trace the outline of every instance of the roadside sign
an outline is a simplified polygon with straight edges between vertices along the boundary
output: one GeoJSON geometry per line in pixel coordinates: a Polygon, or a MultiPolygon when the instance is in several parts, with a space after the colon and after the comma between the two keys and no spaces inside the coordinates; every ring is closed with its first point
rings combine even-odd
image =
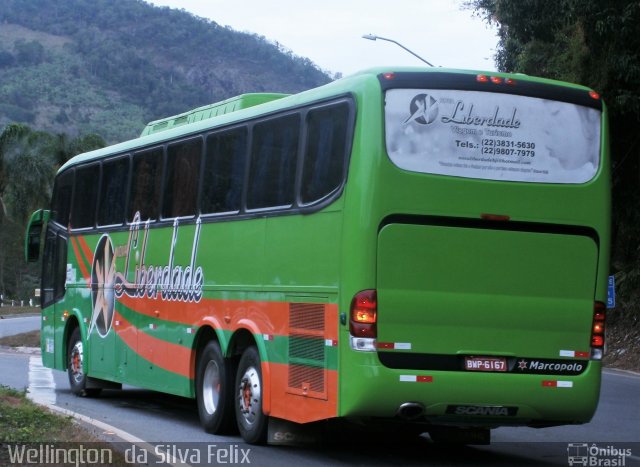
{"type": "Polygon", "coordinates": [[[610,309],[615,308],[615,278],[612,274],[608,279],[607,298],[607,308],[610,309]]]}

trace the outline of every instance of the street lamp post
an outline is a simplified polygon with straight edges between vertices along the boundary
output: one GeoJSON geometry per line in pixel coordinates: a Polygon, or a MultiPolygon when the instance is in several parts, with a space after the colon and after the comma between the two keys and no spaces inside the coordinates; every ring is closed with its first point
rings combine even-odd
{"type": "Polygon", "coordinates": [[[432,67],[434,67],[434,65],[398,42],[392,39],[382,37],[370,34],[366,34],[361,37],[363,38],[374,41],[379,39],[380,40],[391,42],[397,45],[406,51],[410,53],[416,57],[423,62],[432,67]]]}

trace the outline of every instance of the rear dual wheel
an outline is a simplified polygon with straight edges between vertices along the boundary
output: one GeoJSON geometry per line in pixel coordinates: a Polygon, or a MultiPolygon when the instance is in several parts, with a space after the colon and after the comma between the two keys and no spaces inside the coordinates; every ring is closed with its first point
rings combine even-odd
{"type": "Polygon", "coordinates": [[[234,431],[233,390],[232,386],[234,374],[233,360],[225,359],[217,342],[211,341],[205,346],[198,360],[196,382],[197,386],[197,402],[200,420],[205,431],[215,434],[228,434],[234,431]]]}
{"type": "Polygon", "coordinates": [[[267,417],[262,410],[263,398],[263,384],[260,358],[256,346],[248,347],[242,355],[236,371],[234,360],[225,359],[217,342],[211,341],[205,347],[201,353],[197,364],[196,383],[197,392],[196,396],[200,420],[206,432],[217,434],[227,434],[233,431],[235,418],[236,426],[245,442],[252,444],[265,443],[267,434],[267,417]]]}
{"type": "Polygon", "coordinates": [[[241,435],[246,442],[252,444],[260,444],[266,442],[267,432],[267,417],[262,410],[263,396],[263,383],[261,371],[261,361],[256,347],[250,346],[244,352],[240,361],[236,378],[236,397],[235,406],[237,425],[241,435]]]}

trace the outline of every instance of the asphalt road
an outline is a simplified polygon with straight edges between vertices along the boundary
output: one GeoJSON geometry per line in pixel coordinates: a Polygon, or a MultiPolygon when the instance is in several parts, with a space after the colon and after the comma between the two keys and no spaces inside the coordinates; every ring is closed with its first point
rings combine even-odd
{"type": "Polygon", "coordinates": [[[40,315],[28,315],[26,316],[19,316],[0,319],[0,338],[40,329],[40,315]]]}
{"type": "MultiPolygon", "coordinates": [[[[372,435],[350,429],[336,428],[333,436],[343,441],[314,446],[297,447],[275,446],[250,446],[243,444],[239,436],[224,437],[209,435],[200,429],[195,401],[126,386],[123,391],[104,390],[100,397],[94,399],[74,397],[69,391],[66,373],[39,369],[39,354],[20,353],[6,349],[0,349],[0,384],[20,389],[29,388],[29,392],[45,401],[113,426],[154,445],[168,444],[170,449],[187,449],[193,445],[180,443],[199,443],[198,447],[214,445],[218,449],[236,450],[238,463],[243,453],[253,465],[280,466],[365,465],[568,465],[568,449],[579,449],[571,446],[581,446],[583,450],[596,447],[605,451],[595,460],[610,461],[594,465],[640,465],[640,377],[625,372],[605,371],[599,407],[593,420],[587,425],[540,429],[518,428],[502,428],[493,431],[491,446],[452,447],[433,444],[426,436],[409,441],[395,437],[390,434],[372,435]],[[611,464],[611,446],[633,450],[630,456],[626,456],[623,464],[611,464]]],[[[98,429],[103,436],[117,440],[107,427],[98,429]]]]}

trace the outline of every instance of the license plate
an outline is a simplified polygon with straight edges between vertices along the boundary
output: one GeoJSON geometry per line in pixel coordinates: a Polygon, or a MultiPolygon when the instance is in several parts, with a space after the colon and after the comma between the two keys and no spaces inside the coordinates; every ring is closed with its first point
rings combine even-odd
{"type": "Polygon", "coordinates": [[[502,372],[507,372],[507,363],[506,358],[494,357],[465,357],[465,370],[470,371],[502,372]]]}

